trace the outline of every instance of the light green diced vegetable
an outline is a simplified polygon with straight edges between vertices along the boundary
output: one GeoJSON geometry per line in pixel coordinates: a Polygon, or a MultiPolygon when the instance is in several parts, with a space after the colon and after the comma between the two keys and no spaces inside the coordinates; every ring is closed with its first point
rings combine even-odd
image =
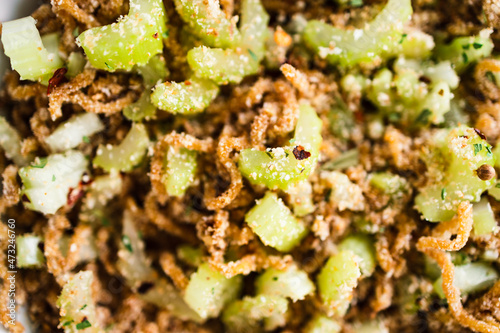
{"type": "Polygon", "coordinates": [[[407,188],[407,180],[397,175],[393,174],[389,172],[381,172],[379,173],[374,173],[369,176],[370,185],[382,191],[387,194],[392,195],[399,194],[407,188]]]}
{"type": "Polygon", "coordinates": [[[188,187],[191,185],[194,180],[197,168],[197,152],[183,148],[178,148],[171,146],[169,146],[166,156],[165,162],[166,166],[163,181],[165,185],[168,195],[173,196],[183,196],[188,187]]]}
{"type": "Polygon", "coordinates": [[[478,36],[462,37],[455,38],[449,45],[437,45],[435,49],[435,54],[439,60],[449,60],[453,65],[456,71],[460,74],[470,65],[483,58],[490,56],[494,46],[490,36],[493,31],[490,29],[485,29],[480,32],[478,36]]]}
{"type": "Polygon", "coordinates": [[[59,327],[64,329],[65,333],[90,332],[102,332],[97,320],[96,307],[95,302],[92,297],[92,287],[93,275],[92,271],[81,271],[69,279],[69,280],[63,287],[63,289],[57,301],[57,305],[60,309],[61,318],[59,327]]]}
{"type": "Polygon", "coordinates": [[[163,47],[162,36],[166,29],[166,16],[162,1],[158,0],[131,0],[129,4],[130,8],[128,15],[117,22],[110,25],[94,28],[84,31],[77,39],[78,43],[84,50],[91,64],[96,68],[113,72],[120,69],[125,70],[130,70],[136,65],[141,66],[147,64],[151,57],[162,52],[163,47]]]}
{"type": "Polygon", "coordinates": [[[19,166],[23,166],[27,164],[30,158],[26,157],[21,154],[21,138],[16,129],[9,124],[5,118],[0,116],[0,147],[4,150],[6,157],[12,160],[19,166]]]}
{"type": "Polygon", "coordinates": [[[498,229],[497,224],[494,213],[488,200],[485,196],[478,202],[473,205],[473,221],[474,219],[473,231],[475,235],[487,235],[492,233],[498,229]]]}
{"type": "Polygon", "coordinates": [[[312,196],[312,186],[310,182],[306,181],[302,181],[293,186],[287,190],[290,198],[290,201],[293,207],[294,214],[299,217],[302,217],[311,213],[315,210],[315,207],[312,196]]]}
{"type": "Polygon", "coordinates": [[[455,214],[459,203],[466,200],[473,202],[479,201],[482,193],[495,185],[495,179],[481,180],[478,176],[476,170],[483,165],[494,166],[495,158],[491,152],[491,146],[476,133],[474,129],[461,126],[448,131],[443,130],[435,134],[429,145],[427,153],[423,156],[428,168],[428,176],[431,180],[428,185],[422,188],[415,200],[416,207],[427,220],[434,222],[450,220],[455,214]]]}
{"type": "Polygon", "coordinates": [[[219,272],[210,268],[209,263],[204,263],[199,266],[197,271],[191,275],[189,282],[184,295],[184,299],[189,306],[203,319],[217,317],[225,305],[234,300],[238,295],[240,291],[242,282],[241,276],[236,276],[229,279],[219,272]]]}
{"type": "Polygon", "coordinates": [[[196,248],[189,245],[180,245],[177,249],[176,254],[177,252],[177,258],[191,266],[196,267],[197,267],[202,263],[203,257],[203,252],[201,248],[196,248]]]}
{"type": "Polygon", "coordinates": [[[419,80],[419,76],[414,71],[410,70],[406,70],[398,73],[395,77],[393,82],[397,92],[399,98],[405,103],[411,103],[413,102],[418,91],[421,86],[419,80]]]}
{"type": "Polygon", "coordinates": [[[287,311],[288,305],[288,301],[282,297],[270,295],[257,295],[259,296],[251,297],[247,296],[228,305],[223,313],[222,318],[228,332],[240,332],[243,330],[258,331],[258,325],[261,320],[275,316],[277,314],[283,314],[287,311]]]}
{"type": "Polygon", "coordinates": [[[268,269],[257,278],[256,283],[256,293],[259,294],[273,295],[290,298],[295,302],[298,300],[302,300],[308,295],[314,292],[315,286],[310,280],[308,276],[304,271],[300,270],[295,266],[291,266],[287,270],[283,271],[272,268],[268,269]]]}
{"type": "Polygon", "coordinates": [[[370,86],[367,91],[367,97],[380,109],[385,110],[389,108],[393,103],[394,98],[393,93],[391,89],[394,76],[392,72],[389,69],[385,68],[378,71],[375,75],[370,86]]]}
{"type": "Polygon", "coordinates": [[[353,328],[356,333],[389,333],[389,329],[386,327],[385,323],[379,320],[370,320],[370,321],[354,323],[353,328]]]}
{"type": "Polygon", "coordinates": [[[151,268],[151,262],[147,257],[144,251],[144,243],[141,239],[134,225],[134,221],[132,215],[129,211],[125,211],[123,219],[123,233],[119,248],[118,255],[117,267],[119,271],[124,277],[128,286],[135,290],[140,287],[142,283],[153,283],[153,286],[146,293],[138,294],[140,298],[157,306],[168,310],[174,315],[183,320],[192,320],[198,323],[204,320],[187,305],[173,285],[163,278],[159,277],[158,273],[151,268]]]}
{"type": "Polygon", "coordinates": [[[340,139],[344,141],[350,138],[356,125],[354,117],[354,113],[350,110],[342,103],[336,107],[331,110],[328,114],[330,124],[330,128],[331,132],[335,137],[340,139]]]}
{"type": "Polygon", "coordinates": [[[137,67],[137,72],[142,76],[143,80],[143,84],[145,88],[150,88],[157,84],[160,80],[165,80],[169,74],[165,59],[162,55],[157,55],[152,57],[146,65],[137,67]]]}
{"type": "Polygon", "coordinates": [[[400,46],[399,44],[402,39],[404,23],[410,19],[412,13],[411,0],[390,0],[382,11],[363,29],[347,30],[338,29],[328,24],[315,20],[309,21],[303,35],[305,42],[318,53],[320,57],[325,58],[332,64],[339,64],[342,66],[352,66],[361,63],[371,63],[377,58],[384,58],[397,52],[400,46]]]}
{"type": "Polygon", "coordinates": [[[261,0],[243,0],[241,7],[241,27],[242,41],[240,47],[251,50],[250,54],[252,58],[257,58],[258,63],[262,60],[265,54],[265,43],[269,35],[268,26],[269,20],[269,16],[262,5],[261,0]]]}
{"type": "Polygon", "coordinates": [[[166,78],[168,74],[168,70],[163,56],[158,55],[151,58],[145,66],[141,66],[137,68],[137,72],[143,77],[144,90],[137,101],[127,106],[123,110],[123,114],[128,119],[137,122],[144,120],[144,119],[149,120],[155,117],[156,113],[156,106],[152,104],[150,89],[156,84],[166,78]]]}
{"type": "Polygon", "coordinates": [[[321,169],[326,170],[339,170],[346,169],[350,167],[353,167],[359,164],[359,151],[356,147],[343,153],[335,159],[328,162],[321,166],[321,169]]]}
{"type": "Polygon", "coordinates": [[[265,196],[260,200],[258,200],[256,205],[245,215],[245,220],[251,228],[259,237],[264,244],[272,247],[282,252],[287,252],[299,244],[301,240],[305,237],[308,232],[307,228],[298,220],[294,217],[290,210],[276,194],[272,192],[267,192],[265,196]]]}
{"type": "MultiPolygon", "coordinates": [[[[20,75],[21,79],[26,80],[39,81],[46,84],[56,70],[64,65],[57,52],[53,52],[54,50],[49,50],[43,43],[35,24],[35,20],[30,16],[16,20],[2,23],[2,31],[1,40],[4,47],[5,53],[10,59],[12,69],[17,71],[20,75]]],[[[53,42],[50,38],[47,42],[53,42]]],[[[52,48],[50,44],[47,46],[52,48]]]]}
{"type": "MultiPolygon", "coordinates": [[[[500,182],[497,181],[495,185],[496,186],[491,187],[488,191],[488,195],[492,196],[495,200],[500,201],[500,182]]],[[[497,156],[497,160],[498,162],[498,158],[497,156]]]]}
{"type": "Polygon", "coordinates": [[[343,239],[339,246],[339,250],[350,250],[360,258],[359,265],[362,275],[366,277],[372,275],[374,271],[377,264],[375,252],[375,248],[374,243],[372,239],[369,235],[363,234],[353,234],[343,239]]]}
{"type": "Polygon", "coordinates": [[[435,45],[434,40],[432,36],[425,33],[420,30],[412,29],[404,33],[399,43],[399,50],[395,51],[394,54],[401,54],[406,57],[409,58],[425,59],[429,57],[435,45]]]}
{"type": "MultiPolygon", "coordinates": [[[[493,285],[500,277],[500,276],[494,267],[492,267],[490,263],[477,262],[467,264],[455,267],[454,284],[461,292],[463,294],[469,294],[479,292],[487,289],[493,285]]],[[[442,287],[442,278],[440,277],[434,284],[434,290],[441,298],[445,298],[445,296],[442,287]]]]}
{"type": "Polygon", "coordinates": [[[326,264],[322,269],[317,278],[317,284],[320,296],[324,304],[327,308],[328,315],[343,316],[349,307],[353,294],[353,289],[357,286],[359,277],[361,276],[359,261],[359,257],[353,252],[348,250],[343,250],[334,256],[330,257],[326,264]]]}
{"type": "Polygon", "coordinates": [[[88,161],[82,153],[77,151],[68,151],[63,154],[57,154],[51,155],[45,158],[38,158],[32,165],[19,169],[19,175],[23,184],[22,195],[26,195],[29,201],[23,202],[26,208],[48,214],[53,214],[61,207],[67,203],[67,198],[70,188],[77,188],[81,178],[87,167],[88,161]]]}
{"type": "Polygon", "coordinates": [[[50,134],[45,140],[45,141],[53,152],[60,152],[77,147],[81,143],[89,140],[92,135],[103,130],[104,130],[104,125],[100,119],[99,116],[93,113],[83,113],[74,116],[67,121],[58,126],[55,131],[50,134]]]}
{"type": "Polygon", "coordinates": [[[140,163],[145,154],[149,144],[149,138],[145,126],[141,124],[134,124],[131,129],[123,140],[119,145],[115,146],[108,145],[104,146],[99,146],[96,156],[93,161],[94,166],[100,167],[109,172],[113,169],[126,172],[132,170],[132,168],[140,163]]]}
{"type": "MultiPolygon", "coordinates": [[[[427,117],[430,122],[434,124],[441,124],[444,120],[444,116],[450,109],[450,102],[454,95],[451,93],[449,85],[445,82],[440,82],[435,85],[431,89],[420,107],[420,110],[429,110],[431,114],[427,117]]],[[[419,121],[420,114],[416,119],[416,121],[419,121]]]]}
{"type": "Polygon", "coordinates": [[[42,267],[45,261],[44,255],[38,246],[41,241],[42,241],[40,237],[35,235],[27,234],[25,235],[17,236],[16,240],[17,252],[17,256],[16,263],[17,267],[24,268],[35,268],[42,267]]]}
{"type": "Polygon", "coordinates": [[[228,19],[219,6],[219,1],[189,0],[175,0],[176,9],[183,21],[187,23],[191,32],[203,41],[207,45],[212,47],[229,48],[238,44],[241,40],[241,36],[236,26],[237,18],[228,19]]]}
{"type": "Polygon", "coordinates": [[[459,86],[460,78],[456,73],[452,66],[451,62],[447,61],[442,61],[434,65],[425,66],[423,69],[423,74],[433,82],[442,82],[440,81],[446,82],[450,89],[455,89],[459,86]]]}
{"type": "Polygon", "coordinates": [[[342,327],[338,322],[334,320],[323,315],[316,315],[307,325],[304,330],[304,333],[338,333],[341,331],[342,327]]]}
{"type": "Polygon", "coordinates": [[[144,119],[149,120],[153,118],[156,114],[156,106],[152,104],[149,91],[144,91],[141,95],[139,99],[135,102],[127,106],[123,110],[123,115],[128,119],[132,121],[137,122],[141,121],[144,119]]]}
{"type": "Polygon", "coordinates": [[[231,83],[240,83],[246,75],[257,74],[259,67],[259,60],[252,50],[239,48],[235,50],[227,49],[209,48],[204,46],[200,46],[190,50],[187,55],[187,60],[195,75],[201,78],[212,80],[219,85],[231,83]]]}
{"type": "Polygon", "coordinates": [[[219,92],[219,88],[215,83],[210,80],[191,77],[190,79],[182,83],[166,82],[156,85],[155,89],[151,97],[152,103],[162,110],[176,114],[193,114],[201,112],[215,99],[219,92]]]}
{"type": "Polygon", "coordinates": [[[86,60],[83,54],[79,52],[71,52],[68,58],[67,65],[67,71],[66,76],[70,78],[73,78],[82,72],[86,64],[86,60]]]}
{"type": "Polygon", "coordinates": [[[261,151],[254,149],[246,149],[241,152],[239,162],[239,168],[243,176],[248,179],[251,183],[264,185],[271,189],[278,188],[285,191],[291,186],[299,182],[308,178],[315,166],[319,154],[319,150],[322,140],[321,134],[322,122],[317,115],[314,109],[308,104],[301,104],[299,118],[296,126],[294,139],[290,140],[293,145],[281,148],[268,149],[268,151],[261,151]],[[303,146],[304,150],[310,153],[310,157],[300,160],[295,157],[293,152],[294,148],[299,149],[299,146],[303,146]]]}
{"type": "Polygon", "coordinates": [[[329,201],[337,206],[339,211],[343,211],[347,209],[354,211],[360,211],[364,209],[365,205],[365,200],[361,189],[358,185],[351,182],[347,175],[337,171],[327,172],[329,171],[323,171],[320,175],[321,180],[325,183],[325,186],[331,190],[329,197],[329,201]]]}

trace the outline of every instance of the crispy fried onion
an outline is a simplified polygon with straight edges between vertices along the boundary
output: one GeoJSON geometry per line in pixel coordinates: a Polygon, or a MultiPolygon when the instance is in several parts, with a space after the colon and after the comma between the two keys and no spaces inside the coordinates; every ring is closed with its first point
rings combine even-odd
{"type": "Polygon", "coordinates": [[[294,89],[288,84],[282,81],[277,81],[274,85],[275,90],[278,94],[279,98],[283,104],[283,108],[281,118],[280,116],[277,123],[273,129],[278,134],[286,134],[294,130],[296,124],[298,119],[299,113],[299,104],[298,104],[294,89]]]}
{"type": "Polygon", "coordinates": [[[161,267],[167,276],[169,276],[176,287],[180,290],[185,290],[187,286],[189,281],[181,268],[177,265],[175,257],[169,252],[165,252],[160,255],[159,262],[161,267]]]}
{"type": "Polygon", "coordinates": [[[465,310],[461,302],[460,290],[454,284],[454,266],[452,262],[450,254],[444,251],[457,251],[464,247],[468,239],[472,226],[473,219],[472,214],[472,206],[469,201],[460,203],[457,214],[452,220],[445,224],[439,224],[435,229],[436,236],[420,238],[416,246],[418,250],[426,254],[435,260],[441,269],[442,275],[442,287],[451,312],[454,317],[461,325],[469,328],[475,331],[485,333],[500,332],[500,323],[493,321],[484,321],[476,318],[465,310]],[[448,238],[451,234],[457,232],[457,237],[453,240],[441,238],[444,236],[448,238]]]}
{"type": "Polygon", "coordinates": [[[178,224],[173,221],[168,217],[160,212],[157,201],[157,199],[153,192],[150,192],[145,199],[144,206],[144,210],[146,215],[151,221],[155,225],[160,229],[166,231],[166,232],[182,239],[194,245],[197,241],[195,235],[190,230],[183,226],[178,224]]]}
{"type": "Polygon", "coordinates": [[[84,24],[88,30],[88,28],[96,27],[101,25],[94,16],[86,12],[78,6],[76,2],[72,0],[52,0],[51,3],[54,12],[57,14],[62,11],[66,12],[74,18],[79,22],[84,24]]]}
{"type": "Polygon", "coordinates": [[[106,103],[101,102],[82,92],[81,89],[90,85],[94,82],[96,74],[96,70],[92,69],[86,69],[81,73],[79,74],[69,82],[62,84],[54,89],[49,96],[49,110],[53,121],[63,115],[61,110],[63,103],[68,102],[79,105],[88,112],[105,114],[108,115],[119,112],[125,107],[134,101],[135,92],[131,91],[127,92],[124,96],[110,102],[106,103]]]}
{"type": "Polygon", "coordinates": [[[4,212],[6,208],[13,206],[19,202],[19,196],[20,190],[19,185],[17,182],[17,174],[18,170],[15,165],[10,165],[6,167],[2,174],[3,195],[0,199],[0,212],[4,212]]]}
{"type": "Polygon", "coordinates": [[[485,59],[480,61],[475,68],[474,77],[481,92],[484,96],[492,100],[498,100],[500,97],[500,91],[496,84],[491,79],[488,75],[492,73],[500,72],[500,61],[493,59],[485,59]]]}
{"type": "Polygon", "coordinates": [[[161,204],[165,203],[167,198],[165,186],[162,181],[164,169],[165,154],[169,145],[180,147],[205,153],[213,153],[215,149],[212,138],[210,138],[203,140],[198,139],[190,135],[173,131],[173,132],[162,137],[155,145],[153,157],[151,161],[151,167],[149,176],[154,194],[157,196],[161,204]]]}
{"type": "Polygon", "coordinates": [[[271,118],[278,113],[279,107],[277,103],[266,102],[263,106],[258,115],[254,119],[251,126],[251,131],[250,135],[252,147],[256,148],[260,150],[265,150],[265,138],[266,134],[271,118]]]}
{"type": "Polygon", "coordinates": [[[229,136],[228,131],[224,130],[219,141],[217,149],[217,155],[219,163],[227,170],[230,176],[230,180],[231,182],[228,188],[224,193],[217,197],[213,197],[205,191],[204,202],[207,208],[211,210],[219,210],[229,205],[237,196],[240,192],[243,186],[241,174],[232,158],[230,156],[233,150],[240,151],[248,146],[248,143],[245,137],[233,137],[229,136]]]}
{"type": "Polygon", "coordinates": [[[285,64],[280,67],[281,71],[285,77],[292,85],[296,89],[300,92],[300,94],[306,98],[310,98],[314,95],[314,90],[312,86],[309,82],[307,75],[301,71],[289,64],[285,64]]]}
{"type": "Polygon", "coordinates": [[[428,248],[446,251],[458,251],[464,247],[469,237],[473,224],[472,205],[469,201],[461,202],[458,207],[457,213],[453,219],[449,221],[440,223],[432,230],[433,236],[427,236],[421,237],[418,241],[417,246],[421,248],[428,248]],[[456,235],[456,239],[450,240],[450,237],[454,237],[456,235]]]}

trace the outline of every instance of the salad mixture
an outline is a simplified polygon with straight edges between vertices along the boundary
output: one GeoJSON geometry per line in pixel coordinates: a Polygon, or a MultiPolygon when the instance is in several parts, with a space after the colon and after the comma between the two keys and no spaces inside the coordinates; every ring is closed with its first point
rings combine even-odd
{"type": "MultiPolygon", "coordinates": [[[[0,238],[0,303],[24,306],[37,332],[300,332],[304,333],[461,332],[500,332],[500,183],[497,176],[500,167],[500,5],[497,0],[112,0],[53,0],[44,2],[31,16],[1,23],[1,41],[12,68],[4,77],[0,98],[0,168],[2,179],[0,238]],[[9,271],[17,270],[15,297],[10,292],[9,271]]],[[[10,332],[24,332],[23,325],[12,318],[10,308],[1,306],[0,321],[10,332]]]]}

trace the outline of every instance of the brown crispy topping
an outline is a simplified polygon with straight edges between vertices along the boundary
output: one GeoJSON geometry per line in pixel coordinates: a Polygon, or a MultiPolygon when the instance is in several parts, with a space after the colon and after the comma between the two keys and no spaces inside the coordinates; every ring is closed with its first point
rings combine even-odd
{"type": "Polygon", "coordinates": [[[309,158],[311,155],[311,153],[305,150],[304,147],[299,145],[300,146],[296,146],[293,150],[293,153],[296,159],[299,160],[303,160],[309,158]]]}

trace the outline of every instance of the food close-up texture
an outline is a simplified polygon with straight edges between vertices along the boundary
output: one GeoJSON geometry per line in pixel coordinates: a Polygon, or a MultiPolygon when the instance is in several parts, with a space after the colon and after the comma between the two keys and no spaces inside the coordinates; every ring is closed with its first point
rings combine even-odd
{"type": "Polygon", "coordinates": [[[8,332],[145,332],[218,332],[351,333],[500,332],[500,95],[500,0],[46,0],[31,15],[1,22],[1,45],[11,67],[3,74],[0,92],[0,322],[8,332]],[[20,311],[27,313],[27,321],[15,316],[20,311]]]}

